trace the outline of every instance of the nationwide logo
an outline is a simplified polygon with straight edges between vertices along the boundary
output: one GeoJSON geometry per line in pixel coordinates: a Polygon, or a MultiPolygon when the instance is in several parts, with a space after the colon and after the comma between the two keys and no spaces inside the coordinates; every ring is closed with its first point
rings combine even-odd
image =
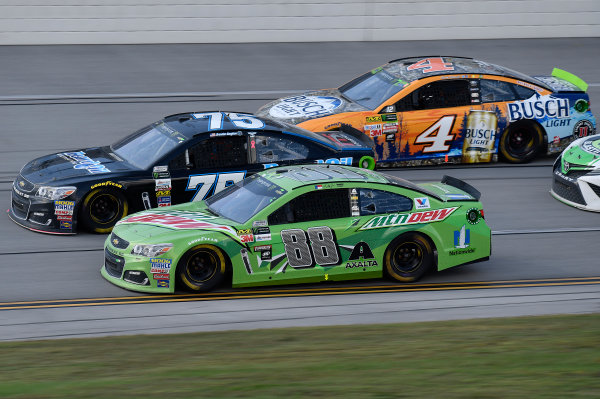
{"type": "Polygon", "coordinates": [[[366,230],[380,228],[384,228],[405,225],[424,223],[430,223],[442,221],[452,214],[459,207],[452,207],[450,208],[446,208],[435,210],[420,212],[397,214],[393,214],[382,216],[378,216],[371,219],[358,230],[366,230]]]}
{"type": "Polygon", "coordinates": [[[465,248],[469,247],[470,243],[470,229],[466,229],[465,225],[464,224],[460,230],[454,231],[454,244],[455,248],[465,248]]]}

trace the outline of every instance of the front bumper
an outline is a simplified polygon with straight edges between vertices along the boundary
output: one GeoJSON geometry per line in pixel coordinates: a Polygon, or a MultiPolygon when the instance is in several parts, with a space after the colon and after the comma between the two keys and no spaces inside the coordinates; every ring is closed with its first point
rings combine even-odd
{"type": "Polygon", "coordinates": [[[133,291],[152,293],[173,293],[175,286],[174,278],[173,261],[167,258],[149,258],[131,255],[131,249],[133,246],[126,241],[112,233],[106,241],[104,253],[104,262],[101,268],[101,275],[111,283],[123,288],[133,291]],[[163,267],[168,264],[168,268],[160,273],[153,273],[152,260],[160,259],[163,267]],[[115,239],[117,243],[117,248],[112,244],[115,239]]]}
{"type": "Polygon", "coordinates": [[[76,233],[75,206],[75,201],[69,200],[54,201],[33,196],[35,192],[35,187],[20,176],[13,186],[11,194],[11,203],[8,212],[9,217],[17,224],[32,231],[54,234],[60,234],[67,235],[76,233]],[[17,181],[24,182],[25,188],[20,190],[15,187],[17,181]]]}
{"type": "Polygon", "coordinates": [[[566,204],[580,209],[597,212],[600,212],[600,175],[590,174],[590,171],[572,170],[566,174],[560,173],[560,167],[555,167],[553,174],[553,185],[550,192],[553,197],[566,204]]]}

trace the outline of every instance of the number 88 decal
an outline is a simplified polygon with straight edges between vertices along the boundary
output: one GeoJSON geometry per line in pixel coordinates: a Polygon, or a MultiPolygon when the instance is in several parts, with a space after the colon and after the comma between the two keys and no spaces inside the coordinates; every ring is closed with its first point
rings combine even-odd
{"type": "Polygon", "coordinates": [[[339,250],[335,240],[333,231],[329,227],[323,226],[321,227],[312,227],[307,229],[307,232],[301,229],[290,229],[281,231],[281,235],[289,265],[294,268],[298,269],[314,267],[315,263],[321,266],[332,265],[338,264],[340,260],[339,250]]]}

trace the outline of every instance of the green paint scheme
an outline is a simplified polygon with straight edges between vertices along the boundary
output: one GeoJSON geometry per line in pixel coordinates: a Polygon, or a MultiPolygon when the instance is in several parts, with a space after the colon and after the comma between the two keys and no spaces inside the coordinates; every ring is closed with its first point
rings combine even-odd
{"type": "Polygon", "coordinates": [[[600,167],[600,135],[596,135],[581,139],[575,142],[564,151],[561,156],[561,171],[564,175],[570,170],[588,170],[600,167]]]}
{"type": "MultiPolygon", "coordinates": [[[[196,246],[204,244],[220,248],[229,259],[232,270],[232,285],[236,287],[374,278],[383,276],[385,251],[392,240],[405,232],[418,232],[430,238],[437,253],[435,267],[440,270],[489,257],[491,249],[491,232],[482,216],[469,221],[467,215],[471,209],[478,216],[483,213],[481,203],[460,189],[441,183],[415,184],[368,170],[342,166],[310,166],[267,169],[257,175],[281,187],[285,192],[245,222],[239,223],[210,214],[204,201],[183,204],[140,212],[126,217],[115,226],[113,233],[130,243],[123,249],[114,248],[111,235],[105,241],[105,250],[124,258],[124,270],[144,271],[151,285],[140,285],[109,275],[104,265],[101,270],[103,276],[116,285],[135,291],[161,293],[174,292],[176,267],[183,255],[196,246]],[[369,189],[382,190],[409,198],[406,211],[361,216],[355,209],[352,216],[308,222],[277,224],[267,222],[271,214],[293,199],[316,190],[324,193],[334,189],[349,189],[349,210],[358,197],[352,190],[369,189]],[[156,278],[151,272],[150,258],[130,254],[135,245],[161,244],[172,243],[171,249],[157,258],[170,260],[170,268],[156,278]],[[302,255],[306,259],[312,259],[312,264],[293,267],[289,264],[281,231],[295,229],[296,238],[304,236],[310,253],[302,255]],[[315,258],[328,259],[320,266],[315,258]],[[330,239],[326,238],[329,231],[334,232],[330,239]],[[247,254],[245,262],[241,253],[247,254]]],[[[288,251],[302,245],[288,242],[288,251]]],[[[224,194],[236,190],[227,189],[224,194]]]]}

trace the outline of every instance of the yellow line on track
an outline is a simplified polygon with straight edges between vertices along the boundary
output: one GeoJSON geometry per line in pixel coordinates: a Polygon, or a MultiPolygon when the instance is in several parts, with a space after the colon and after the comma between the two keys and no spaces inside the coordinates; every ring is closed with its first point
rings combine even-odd
{"type": "Polygon", "coordinates": [[[132,297],[96,298],[65,300],[55,300],[20,302],[10,302],[0,303],[0,310],[38,309],[47,308],[60,308],[90,306],[181,302],[239,299],[251,299],[281,297],[295,297],[319,295],[332,295],[378,293],[411,292],[441,291],[471,289],[512,288],[559,286],[581,285],[600,284],[600,277],[587,277],[583,278],[557,279],[523,280],[509,280],[486,282],[442,283],[436,283],[413,285],[396,285],[341,287],[308,288],[304,289],[300,288],[290,290],[238,291],[222,293],[210,293],[200,296],[192,294],[185,294],[175,296],[159,295],[132,297]]]}

